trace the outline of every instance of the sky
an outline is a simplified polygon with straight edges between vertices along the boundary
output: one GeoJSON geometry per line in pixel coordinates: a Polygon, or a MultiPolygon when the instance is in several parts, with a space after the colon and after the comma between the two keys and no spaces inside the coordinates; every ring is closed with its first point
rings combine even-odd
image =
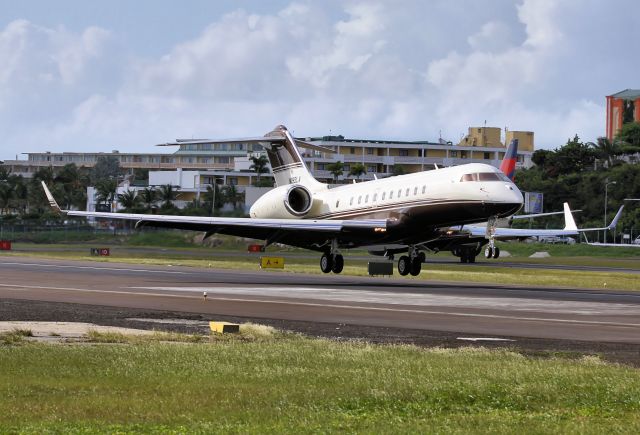
{"type": "Polygon", "coordinates": [[[399,0],[251,1],[85,0],[0,0],[0,159],[25,158],[21,153],[51,151],[168,152],[153,145],[181,138],[230,138],[262,135],[282,123],[300,137],[340,134],[352,138],[436,141],[440,137],[457,143],[471,125],[534,131],[536,148],[557,148],[576,134],[585,141],[594,141],[605,133],[605,96],[629,88],[640,88],[640,58],[635,51],[640,40],[640,3],[636,0],[399,0]]]}

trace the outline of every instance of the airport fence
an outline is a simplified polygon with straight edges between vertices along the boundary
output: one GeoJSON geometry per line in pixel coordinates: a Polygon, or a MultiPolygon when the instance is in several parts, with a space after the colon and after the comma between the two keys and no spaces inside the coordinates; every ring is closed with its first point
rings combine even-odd
{"type": "Polygon", "coordinates": [[[0,224],[0,240],[5,240],[15,242],[29,242],[44,243],[69,242],[99,239],[109,239],[109,238],[129,235],[137,231],[133,228],[133,224],[128,222],[119,222],[116,224],[109,224],[92,226],[86,223],[72,221],[72,222],[49,224],[51,223],[24,223],[0,224]]]}

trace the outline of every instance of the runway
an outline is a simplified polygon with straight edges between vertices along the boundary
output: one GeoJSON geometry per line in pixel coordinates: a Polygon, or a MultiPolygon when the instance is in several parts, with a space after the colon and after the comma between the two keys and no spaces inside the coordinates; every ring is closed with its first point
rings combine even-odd
{"type": "Polygon", "coordinates": [[[445,331],[489,338],[520,337],[640,344],[640,293],[579,290],[430,282],[419,280],[299,274],[153,266],[5,257],[0,260],[0,297],[4,298],[99,305],[257,318],[415,329],[427,331],[445,331]]]}

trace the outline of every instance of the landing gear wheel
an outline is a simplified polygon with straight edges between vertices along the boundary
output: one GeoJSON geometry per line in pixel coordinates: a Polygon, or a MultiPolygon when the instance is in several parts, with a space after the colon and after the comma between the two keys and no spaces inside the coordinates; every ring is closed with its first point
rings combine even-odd
{"type": "Polygon", "coordinates": [[[410,274],[413,276],[416,276],[420,274],[421,268],[422,263],[419,256],[416,256],[411,262],[410,274]]]}
{"type": "Polygon", "coordinates": [[[342,255],[339,254],[334,256],[333,261],[332,269],[333,273],[338,274],[342,272],[344,264],[344,260],[342,255]]]}
{"type": "Polygon", "coordinates": [[[398,271],[401,276],[405,276],[410,273],[411,263],[409,257],[404,255],[399,258],[398,263],[398,271]]]}
{"type": "Polygon", "coordinates": [[[494,247],[492,258],[496,259],[499,258],[500,254],[500,250],[499,247],[494,247]]]}
{"type": "Polygon", "coordinates": [[[468,263],[475,263],[476,259],[476,255],[474,253],[470,252],[469,251],[467,259],[468,263]]]}
{"type": "Polygon", "coordinates": [[[320,261],[320,267],[322,272],[324,273],[328,273],[332,271],[333,264],[332,257],[330,254],[323,254],[320,261]]]}
{"type": "Polygon", "coordinates": [[[461,253],[460,258],[460,262],[463,263],[467,263],[469,262],[469,258],[468,253],[466,250],[463,250],[461,253]]]}
{"type": "Polygon", "coordinates": [[[425,263],[426,261],[426,254],[423,252],[419,252],[417,258],[418,258],[420,263],[425,263]]]}
{"type": "Polygon", "coordinates": [[[492,258],[493,254],[493,249],[491,246],[487,246],[484,253],[486,258],[488,259],[492,258]]]}

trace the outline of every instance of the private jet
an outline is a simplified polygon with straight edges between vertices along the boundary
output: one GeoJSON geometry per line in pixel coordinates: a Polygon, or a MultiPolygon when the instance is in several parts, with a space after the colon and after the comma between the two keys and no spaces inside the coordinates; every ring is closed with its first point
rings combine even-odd
{"type": "Polygon", "coordinates": [[[398,258],[397,269],[400,275],[418,275],[431,244],[449,236],[448,231],[452,227],[499,219],[513,215],[523,206],[523,196],[513,182],[498,169],[486,164],[473,163],[334,187],[317,181],[307,169],[299,150],[305,148],[325,152],[334,151],[294,138],[286,127],[280,125],[262,137],[219,140],[179,140],[170,144],[257,143],[265,149],[275,180],[275,187],[257,200],[250,209],[249,218],[198,217],[61,210],[45,183],[41,183],[53,209],[69,216],[102,218],[135,221],[136,228],[151,227],[170,228],[205,232],[205,238],[215,234],[224,234],[263,240],[266,246],[277,243],[321,252],[320,267],[323,273],[340,273],[344,266],[343,250],[374,245],[398,245],[402,247],[381,253],[391,261],[396,253],[404,253],[398,258]]]}

